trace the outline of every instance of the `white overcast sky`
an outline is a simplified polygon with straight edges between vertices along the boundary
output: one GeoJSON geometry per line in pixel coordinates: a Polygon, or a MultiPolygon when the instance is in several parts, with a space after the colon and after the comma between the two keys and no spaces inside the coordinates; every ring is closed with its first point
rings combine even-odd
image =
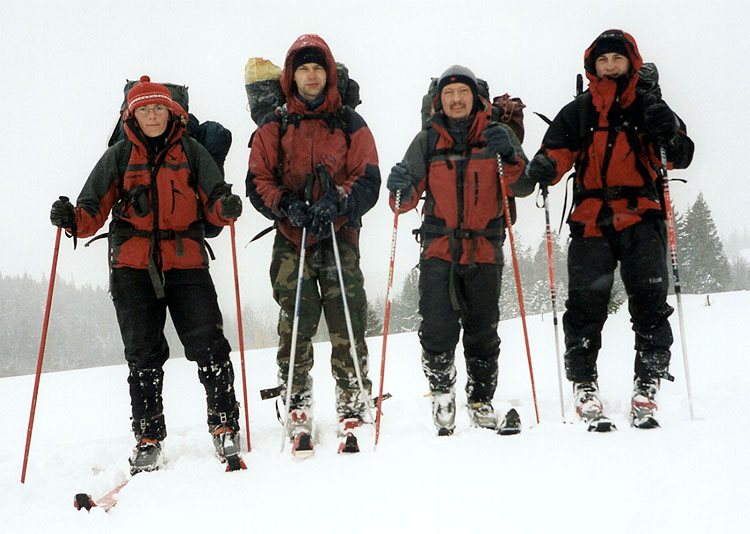
{"type": "MultiPolygon", "coordinates": [[[[121,100],[124,81],[148,73],[153,80],[184,83],[190,87],[190,109],[200,120],[218,120],[231,130],[235,139],[226,166],[227,178],[243,196],[250,133],[254,130],[244,91],[243,69],[248,57],[263,56],[280,65],[291,42],[301,33],[319,33],[361,86],[362,105],[358,108],[375,135],[384,183],[391,166],[400,159],[420,126],[419,107],[430,78],[454,63],[464,64],[489,83],[493,95],[508,92],[527,103],[525,152],[531,156],[538,148],[546,127],[531,111],[553,116],[574,96],[576,73],[582,72],[583,52],[595,37],[606,28],[620,28],[634,35],[644,59],[658,64],[665,100],[682,116],[696,145],[696,156],[690,169],[672,174],[689,182],[672,186],[673,199],[682,211],[703,191],[722,237],[746,229],[750,187],[746,176],[747,98],[750,76],[746,61],[748,4],[742,1],[582,1],[430,1],[311,2],[87,0],[75,1],[5,0],[0,15],[0,170],[2,174],[0,271],[4,276],[28,273],[37,279],[49,273],[55,234],[48,218],[50,203],[63,194],[75,199],[92,167],[105,149],[121,100]]],[[[268,224],[245,199],[245,212],[236,227],[243,303],[262,308],[272,303],[268,273],[272,236],[244,248],[244,243],[268,224]]],[[[379,203],[364,219],[362,263],[371,297],[382,297],[385,293],[393,217],[386,206],[384,185],[379,203]]],[[[57,273],[78,283],[107,284],[106,247],[103,241],[74,252],[68,240],[64,241],[57,273]]],[[[211,266],[226,315],[234,309],[229,231],[212,243],[219,258],[211,266]]],[[[420,221],[412,212],[400,218],[396,260],[397,284],[418,259],[418,247],[409,233],[420,221]]],[[[532,197],[519,202],[520,221],[515,228],[522,242],[535,247],[544,230],[544,216],[532,197]]],[[[558,186],[551,197],[553,225],[559,224],[564,191],[558,186]]]]}

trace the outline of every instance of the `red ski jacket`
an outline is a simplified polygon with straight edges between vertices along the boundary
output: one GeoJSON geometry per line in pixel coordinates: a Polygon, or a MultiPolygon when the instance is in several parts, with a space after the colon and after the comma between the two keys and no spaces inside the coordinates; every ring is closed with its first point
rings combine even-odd
{"type": "MultiPolygon", "coordinates": [[[[600,226],[611,224],[617,231],[637,223],[647,211],[661,211],[661,187],[657,179],[657,170],[661,165],[660,156],[643,127],[643,96],[636,90],[643,61],[632,36],[618,30],[610,30],[597,38],[585,52],[584,61],[590,88],[563,108],[554,119],[545,135],[539,153],[545,153],[557,162],[557,183],[571,168],[576,167],[573,209],[568,221],[572,228],[581,227],[584,237],[601,236],[600,226]],[[619,38],[625,45],[632,68],[624,86],[618,89],[618,83],[612,79],[596,77],[591,54],[597,43],[604,36],[619,38]]],[[[679,117],[680,129],[678,136],[667,148],[669,168],[687,168],[692,158],[693,144],[686,134],[686,127],[679,117]]]]}
{"type": "MultiPolygon", "coordinates": [[[[469,128],[467,142],[459,147],[448,131],[444,115],[439,113],[432,117],[426,127],[413,140],[404,157],[403,163],[409,170],[416,193],[407,201],[401,203],[400,212],[415,209],[424,194],[422,236],[423,244],[423,258],[438,258],[460,264],[481,263],[502,263],[502,244],[504,237],[504,213],[497,161],[495,154],[483,154],[485,142],[481,135],[491,118],[491,106],[482,98],[483,109],[477,113],[469,128]]],[[[502,166],[508,197],[529,195],[533,189],[533,184],[521,179],[527,160],[515,135],[510,128],[506,127],[516,149],[517,163],[502,166]]],[[[395,209],[395,196],[390,196],[391,207],[395,209]]]]}
{"type": "Polygon", "coordinates": [[[100,159],[89,176],[77,200],[76,217],[76,232],[79,237],[93,236],[105,223],[111,211],[114,216],[109,231],[111,266],[145,269],[152,265],[159,270],[205,268],[209,265],[203,238],[202,217],[218,226],[229,225],[229,220],[222,217],[219,197],[230,190],[207,150],[198,142],[184,134],[187,115],[178,104],[174,103],[163,147],[154,154],[134,118],[125,111],[123,117],[127,137],[111,146],[100,159]],[[189,143],[194,160],[189,161],[182,143],[189,143]]]}
{"type": "MultiPolygon", "coordinates": [[[[286,238],[300,247],[302,229],[291,225],[278,206],[283,194],[291,192],[304,200],[304,190],[310,176],[317,177],[316,167],[323,165],[332,178],[345,207],[334,222],[337,234],[357,245],[361,218],[377,201],[380,185],[380,174],[374,138],[362,117],[349,107],[343,107],[337,85],[338,78],[335,61],[327,44],[318,35],[303,35],[294,42],[287,53],[281,83],[286,99],[285,107],[268,115],[253,135],[246,184],[247,195],[255,208],[265,216],[277,222],[278,229],[286,238]],[[327,82],[323,101],[313,109],[309,109],[306,102],[297,96],[293,76],[293,60],[296,53],[306,47],[319,48],[326,58],[327,82]],[[282,173],[278,173],[280,156],[282,173]]],[[[323,195],[320,180],[314,179],[310,200],[311,206],[323,195]]],[[[308,236],[307,246],[316,242],[314,236],[308,236]]]]}

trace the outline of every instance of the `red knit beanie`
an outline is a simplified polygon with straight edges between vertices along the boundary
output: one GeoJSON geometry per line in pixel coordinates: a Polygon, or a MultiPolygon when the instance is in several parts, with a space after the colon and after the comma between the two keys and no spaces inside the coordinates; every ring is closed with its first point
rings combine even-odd
{"type": "Polygon", "coordinates": [[[131,88],[127,95],[128,107],[129,112],[133,113],[136,108],[152,104],[164,104],[171,110],[173,102],[169,90],[162,84],[151,82],[150,77],[146,75],[142,75],[138,83],[131,88]]]}

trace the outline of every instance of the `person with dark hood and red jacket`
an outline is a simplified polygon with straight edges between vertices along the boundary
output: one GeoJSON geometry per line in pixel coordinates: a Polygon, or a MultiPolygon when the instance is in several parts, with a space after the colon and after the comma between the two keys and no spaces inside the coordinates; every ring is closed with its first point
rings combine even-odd
{"type": "MultiPolygon", "coordinates": [[[[372,134],[361,116],[342,102],[337,86],[337,67],[328,45],[318,35],[301,35],[287,52],[280,84],[286,99],[285,106],[267,116],[253,135],[246,186],[247,194],[256,210],[275,222],[277,231],[273,248],[270,271],[274,297],[281,308],[278,330],[280,337],[277,355],[279,392],[285,403],[295,309],[299,317],[290,400],[286,425],[293,451],[312,450],[311,442],[313,395],[310,373],[313,363],[312,338],[316,332],[322,310],[325,315],[332,346],[331,365],[336,384],[336,404],[340,437],[356,436],[356,430],[364,420],[372,384],[367,377],[367,347],[364,338],[367,310],[363,276],[359,264],[359,233],[361,217],[376,203],[381,182],[376,149],[372,134]],[[352,356],[331,234],[332,226],[335,230],[357,356],[366,398],[362,398],[352,356]],[[306,250],[300,302],[296,305],[297,276],[302,246],[306,250]],[[302,239],[303,228],[307,229],[305,243],[302,239]]],[[[358,448],[354,442],[345,452],[355,452],[358,448]]]]}
{"type": "Polygon", "coordinates": [[[440,435],[451,435],[455,428],[455,390],[456,372],[454,352],[463,326],[463,346],[468,378],[466,386],[467,403],[472,425],[494,429],[498,424],[492,401],[497,387],[499,347],[498,324],[506,213],[502,196],[497,155],[501,157],[505,182],[510,196],[527,196],[533,189],[534,183],[525,183],[524,169],[527,161],[518,139],[509,126],[493,121],[490,103],[479,94],[478,80],[471,70],[455,64],[439,77],[433,105],[434,113],[424,129],[417,134],[401,162],[394,166],[387,181],[391,206],[394,210],[396,193],[400,193],[400,212],[412,211],[424,197],[419,286],[419,312],[422,318],[419,333],[422,350],[422,365],[431,390],[433,421],[440,435]]]}
{"type": "Polygon", "coordinates": [[[667,242],[662,184],[659,173],[661,166],[660,149],[665,148],[669,168],[686,168],[692,160],[694,145],[687,136],[685,125],[662,99],[655,81],[646,78],[642,59],[633,36],[619,30],[609,30],[599,35],[585,52],[584,65],[590,88],[563,108],[552,122],[543,139],[542,146],[529,165],[528,175],[543,188],[556,183],[575,166],[573,208],[568,220],[571,236],[568,252],[569,293],[563,320],[566,347],[565,364],[567,378],[572,382],[577,413],[593,429],[610,430],[611,423],[600,424],[603,412],[597,381],[597,359],[617,264],[628,295],[628,306],[635,335],[634,387],[631,402],[631,424],[640,428],[655,428],[656,395],[662,379],[672,379],[668,372],[673,338],[668,319],[673,310],[667,302],[669,279],[666,256],[667,242]]]}
{"type": "Polygon", "coordinates": [[[113,213],[108,233],[110,272],[110,289],[124,345],[124,352],[129,368],[128,380],[132,411],[132,428],[137,441],[130,461],[132,474],[158,469],[162,462],[162,442],[167,435],[162,404],[163,366],[170,354],[164,331],[167,309],[185,350],[186,358],[197,363],[199,379],[206,389],[208,424],[219,459],[232,465],[240,464],[239,411],[234,388],[234,371],[229,357],[230,346],[223,333],[222,319],[214,286],[208,270],[208,258],[204,243],[203,220],[222,227],[241,215],[242,198],[234,195],[208,151],[194,139],[185,135],[187,115],[164,85],[151,82],[147,75],[127,93],[127,106],[122,117],[127,137],[110,147],[95,166],[78,197],[76,208],[64,198],[54,202],[51,211],[51,222],[76,237],[93,236],[113,213]]]}

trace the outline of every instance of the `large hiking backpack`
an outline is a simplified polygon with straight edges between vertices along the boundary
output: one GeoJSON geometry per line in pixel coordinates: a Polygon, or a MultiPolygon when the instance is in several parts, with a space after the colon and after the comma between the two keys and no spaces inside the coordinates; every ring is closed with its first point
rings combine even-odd
{"type": "MultiPolygon", "coordinates": [[[[507,124],[511,128],[518,138],[519,142],[523,142],[525,131],[523,121],[524,117],[523,110],[526,107],[520,98],[512,97],[506,92],[504,95],[495,97],[491,102],[492,106],[492,120],[507,124]]],[[[428,122],[435,112],[439,97],[437,87],[439,78],[432,78],[427,93],[423,96],[422,101],[421,115],[423,128],[426,127],[428,122]]],[[[477,79],[478,91],[480,96],[490,102],[490,93],[488,83],[482,79],[477,79]]]]}
{"type": "MultiPolygon", "coordinates": [[[[286,99],[281,87],[280,80],[282,73],[282,69],[266,59],[258,57],[251,57],[245,67],[245,87],[252,119],[259,127],[267,114],[285,105],[286,99]]],[[[349,77],[348,69],[343,63],[336,62],[338,80],[337,87],[340,94],[343,106],[347,106],[353,109],[361,103],[359,84],[353,79],[349,77]]]]}
{"type": "MultiPolygon", "coordinates": [[[[171,83],[161,83],[169,90],[173,100],[177,102],[188,114],[187,134],[205,147],[217,165],[223,177],[224,174],[224,163],[232,142],[232,136],[230,131],[218,122],[210,121],[200,122],[193,114],[189,113],[189,99],[188,86],[171,83]]],[[[123,125],[122,114],[127,108],[127,95],[131,88],[139,82],[135,80],[127,80],[124,89],[124,99],[120,108],[120,115],[108,143],[110,147],[120,140],[127,138],[123,125]]],[[[224,227],[211,224],[201,213],[201,217],[204,227],[204,237],[211,238],[218,236],[224,227]]],[[[192,170],[193,151],[187,142],[182,144],[192,170]]],[[[129,149],[123,158],[126,165],[129,158],[129,149]]],[[[191,179],[191,184],[195,188],[195,183],[191,179]]]]}

